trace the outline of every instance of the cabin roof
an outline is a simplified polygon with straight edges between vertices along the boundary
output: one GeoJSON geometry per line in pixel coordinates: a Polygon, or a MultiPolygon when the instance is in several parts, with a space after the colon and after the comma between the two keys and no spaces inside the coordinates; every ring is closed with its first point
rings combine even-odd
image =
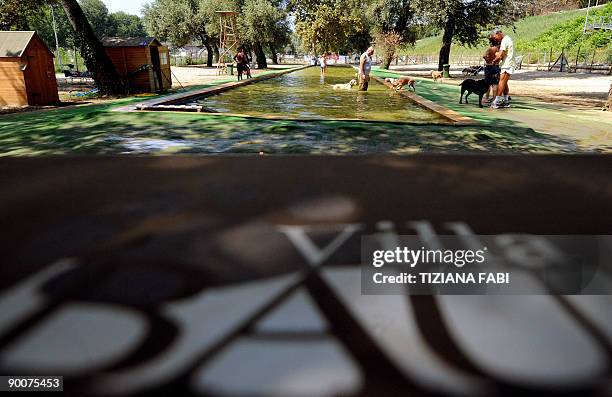
{"type": "MultiPolygon", "coordinates": [[[[13,57],[21,57],[32,39],[36,35],[36,31],[0,31],[0,58],[13,57]]],[[[53,57],[53,53],[45,46],[45,47],[53,57]]]]}
{"type": "Polygon", "coordinates": [[[156,38],[152,37],[129,37],[125,38],[113,37],[106,37],[102,39],[102,44],[106,47],[144,47],[149,46],[154,43],[161,46],[161,44],[156,38]]]}

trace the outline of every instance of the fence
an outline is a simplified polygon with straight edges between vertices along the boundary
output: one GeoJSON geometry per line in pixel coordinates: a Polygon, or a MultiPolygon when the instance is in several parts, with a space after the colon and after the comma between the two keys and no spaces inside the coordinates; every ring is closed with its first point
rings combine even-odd
{"type": "Polygon", "coordinates": [[[551,48],[548,52],[529,52],[525,54],[524,63],[530,67],[534,67],[539,70],[565,72],[572,73],[572,72],[585,71],[590,73],[597,72],[602,72],[612,74],[612,53],[608,48],[590,49],[584,50],[580,48],[576,50],[569,50],[561,49],[560,51],[551,48]]]}
{"type": "MultiPolygon", "coordinates": [[[[432,54],[430,55],[409,55],[401,56],[396,60],[395,64],[411,65],[434,64],[438,64],[439,54],[432,54]]],[[[484,64],[484,61],[480,55],[466,54],[457,54],[455,55],[451,54],[449,63],[452,65],[461,66],[472,66],[484,64]]]]}
{"type": "MultiPolygon", "coordinates": [[[[612,52],[609,48],[606,47],[597,49],[584,49],[578,48],[577,50],[551,49],[548,51],[526,51],[517,55],[516,57],[521,69],[522,68],[541,70],[569,72],[586,71],[590,73],[595,72],[612,74],[612,52]]],[[[418,55],[406,55],[398,57],[395,61],[395,65],[422,65],[427,64],[438,65],[439,54],[423,55],[418,55]]],[[[451,54],[449,63],[453,66],[474,66],[483,65],[484,61],[480,55],[468,54],[451,54]]]]}
{"type": "Polygon", "coordinates": [[[612,16],[588,16],[585,20],[585,24],[584,29],[585,31],[590,30],[597,30],[601,29],[612,30],[612,16]]]}

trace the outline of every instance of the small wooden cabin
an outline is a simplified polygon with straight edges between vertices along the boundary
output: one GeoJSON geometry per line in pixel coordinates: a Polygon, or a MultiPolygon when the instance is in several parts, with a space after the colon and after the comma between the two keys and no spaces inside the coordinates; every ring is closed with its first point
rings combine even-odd
{"type": "Polygon", "coordinates": [[[53,54],[35,31],[0,31],[0,106],[24,106],[28,105],[41,106],[50,105],[59,103],[58,90],[53,59],[53,54]]]}
{"type": "Polygon", "coordinates": [[[171,88],[172,84],[169,50],[156,39],[152,37],[145,37],[143,38],[104,38],[102,42],[118,73],[128,81],[131,92],[155,92],[165,90],[171,88]]]}

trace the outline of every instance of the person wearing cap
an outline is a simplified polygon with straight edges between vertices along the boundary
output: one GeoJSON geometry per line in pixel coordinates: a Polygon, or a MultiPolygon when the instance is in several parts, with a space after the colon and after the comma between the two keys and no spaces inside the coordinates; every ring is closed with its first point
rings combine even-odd
{"type": "Polygon", "coordinates": [[[510,107],[509,100],[509,88],[508,83],[515,70],[514,45],[512,38],[508,35],[504,34],[500,29],[496,29],[491,33],[490,38],[499,42],[500,42],[499,51],[496,55],[495,61],[500,61],[500,66],[501,72],[497,91],[497,95],[492,103],[491,107],[495,109],[499,108],[510,107]]]}

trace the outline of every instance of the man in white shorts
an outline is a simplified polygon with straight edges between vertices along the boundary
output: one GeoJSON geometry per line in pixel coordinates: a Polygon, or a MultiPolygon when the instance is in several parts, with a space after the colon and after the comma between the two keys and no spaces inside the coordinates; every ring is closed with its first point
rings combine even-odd
{"type": "Polygon", "coordinates": [[[496,29],[492,32],[490,37],[501,43],[495,59],[500,61],[501,74],[498,86],[497,95],[491,106],[493,109],[510,107],[509,98],[509,90],[508,83],[515,69],[514,46],[511,36],[505,35],[500,29],[496,29]]]}

